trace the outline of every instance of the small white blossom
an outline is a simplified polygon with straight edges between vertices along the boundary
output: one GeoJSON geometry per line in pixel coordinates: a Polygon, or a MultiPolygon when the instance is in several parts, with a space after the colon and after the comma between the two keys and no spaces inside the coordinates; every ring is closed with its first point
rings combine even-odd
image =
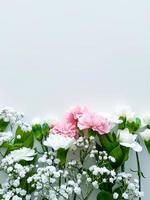
{"type": "Polygon", "coordinates": [[[127,193],[123,193],[122,196],[124,199],[128,199],[129,197],[127,193]]]}
{"type": "Polygon", "coordinates": [[[113,195],[114,200],[115,199],[118,199],[119,196],[118,193],[115,192],[113,195]]]}
{"type": "Polygon", "coordinates": [[[99,187],[98,183],[99,182],[96,181],[92,182],[93,187],[96,189],[100,188],[99,187]]]}
{"type": "Polygon", "coordinates": [[[10,141],[13,137],[13,133],[10,131],[6,131],[8,132],[0,132],[0,145],[4,144],[3,143],[3,142],[10,141]]]}

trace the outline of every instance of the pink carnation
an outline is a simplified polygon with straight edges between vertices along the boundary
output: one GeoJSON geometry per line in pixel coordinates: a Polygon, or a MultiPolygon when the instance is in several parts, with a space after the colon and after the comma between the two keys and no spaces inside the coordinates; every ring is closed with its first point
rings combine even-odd
{"type": "Polygon", "coordinates": [[[77,107],[72,108],[72,109],[66,116],[66,118],[67,122],[68,122],[74,125],[77,125],[77,121],[79,117],[81,117],[84,113],[88,112],[88,109],[85,107],[75,106],[77,107]]]}
{"type": "Polygon", "coordinates": [[[80,130],[84,130],[89,129],[91,128],[93,131],[97,131],[98,133],[103,134],[108,133],[110,131],[111,125],[106,118],[103,117],[94,113],[91,113],[90,112],[83,114],[78,120],[78,126],[80,130]]]}
{"type": "Polygon", "coordinates": [[[51,130],[50,129],[50,133],[64,135],[62,136],[71,137],[77,138],[78,136],[78,132],[76,126],[70,123],[62,122],[63,123],[57,122],[59,123],[55,123],[55,124],[51,130]]]}

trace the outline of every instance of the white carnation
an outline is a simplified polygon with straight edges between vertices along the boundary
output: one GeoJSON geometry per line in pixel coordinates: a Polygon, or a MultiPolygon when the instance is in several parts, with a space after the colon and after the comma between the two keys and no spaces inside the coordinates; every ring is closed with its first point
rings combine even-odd
{"type": "Polygon", "coordinates": [[[60,148],[68,149],[75,141],[75,139],[70,137],[66,137],[62,135],[58,134],[50,134],[46,141],[45,140],[43,144],[46,146],[51,147],[55,150],[58,150],[60,148]]]}
{"type": "Polygon", "coordinates": [[[12,151],[8,156],[6,156],[5,160],[13,160],[15,162],[19,162],[20,160],[24,160],[29,161],[33,160],[35,154],[35,150],[29,148],[23,147],[23,148],[16,150],[12,151]]]}

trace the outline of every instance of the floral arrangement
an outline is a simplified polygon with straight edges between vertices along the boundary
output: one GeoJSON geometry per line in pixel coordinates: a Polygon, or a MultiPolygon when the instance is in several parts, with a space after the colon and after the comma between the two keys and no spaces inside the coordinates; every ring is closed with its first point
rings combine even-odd
{"type": "Polygon", "coordinates": [[[61,122],[55,120],[49,121],[41,121],[35,120],[30,124],[26,123],[24,119],[24,115],[9,108],[3,109],[0,113],[0,170],[1,174],[0,185],[0,199],[3,200],[85,200],[91,199],[104,200],[114,200],[112,199],[124,200],[141,199],[144,194],[141,188],[141,182],[143,175],[141,169],[139,156],[144,144],[150,154],[150,115],[139,117],[128,107],[123,108],[113,115],[96,114],[85,107],[78,106],[73,108],[65,115],[65,119],[61,122]],[[130,155],[129,151],[134,151],[137,162],[137,169],[130,171],[126,169],[126,163],[130,155]]]}

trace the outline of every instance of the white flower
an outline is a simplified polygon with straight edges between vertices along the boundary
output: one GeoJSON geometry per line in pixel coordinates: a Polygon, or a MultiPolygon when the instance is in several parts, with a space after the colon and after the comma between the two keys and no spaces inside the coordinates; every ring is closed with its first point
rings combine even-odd
{"type": "Polygon", "coordinates": [[[31,195],[26,195],[25,199],[28,200],[32,199],[31,198],[31,195]]]}
{"type": "Polygon", "coordinates": [[[24,160],[29,161],[33,160],[35,154],[35,150],[29,148],[23,147],[23,148],[16,150],[12,151],[5,159],[12,160],[15,162],[17,162],[21,160],[24,160]]]}
{"type": "Polygon", "coordinates": [[[135,112],[133,112],[130,106],[122,105],[124,106],[118,106],[116,110],[117,117],[118,115],[119,117],[122,116],[127,118],[127,120],[131,122],[132,121],[135,119],[135,112]]]}
{"type": "Polygon", "coordinates": [[[150,114],[145,113],[142,118],[143,124],[144,125],[149,125],[150,123],[150,114]]]}
{"type": "Polygon", "coordinates": [[[99,182],[96,181],[92,182],[93,187],[96,189],[100,188],[99,187],[98,183],[99,182]]]}
{"type": "Polygon", "coordinates": [[[8,132],[0,132],[0,145],[4,144],[3,143],[3,142],[11,140],[13,136],[13,133],[10,131],[6,131],[8,132]]]}
{"type": "Polygon", "coordinates": [[[109,182],[112,183],[114,182],[114,179],[113,178],[109,178],[109,182]]]}
{"type": "Polygon", "coordinates": [[[131,148],[135,151],[137,152],[141,152],[142,150],[142,146],[137,143],[136,141],[137,135],[133,134],[130,133],[128,129],[123,129],[125,130],[119,130],[118,136],[119,136],[120,145],[131,148]]]}
{"type": "Polygon", "coordinates": [[[115,192],[113,195],[114,200],[115,199],[118,199],[118,195],[119,197],[118,193],[115,192]]]}
{"type": "Polygon", "coordinates": [[[91,182],[92,180],[89,176],[87,179],[87,182],[91,182]]]}
{"type": "Polygon", "coordinates": [[[78,195],[82,194],[81,193],[81,191],[80,187],[76,186],[74,189],[74,192],[78,195]]]}
{"type": "Polygon", "coordinates": [[[58,134],[50,134],[46,141],[45,140],[43,144],[46,146],[51,147],[55,150],[58,150],[60,148],[68,149],[75,141],[75,139],[71,137],[66,137],[62,135],[58,134]]]}
{"type": "Polygon", "coordinates": [[[148,141],[150,140],[150,129],[145,129],[144,131],[140,133],[141,136],[143,140],[148,141]]]}
{"type": "Polygon", "coordinates": [[[122,196],[124,199],[128,199],[128,197],[129,197],[127,193],[123,193],[122,196]]]}
{"type": "Polygon", "coordinates": [[[17,139],[21,139],[21,135],[17,135],[17,139]]]}
{"type": "Polygon", "coordinates": [[[72,194],[73,188],[71,187],[67,187],[66,190],[66,191],[70,196],[72,194]]]}
{"type": "MultiPolygon", "coordinates": [[[[118,124],[122,123],[122,120],[118,119],[118,114],[117,116],[113,114],[106,113],[100,112],[99,114],[107,119],[109,119],[107,120],[113,124],[118,124]]],[[[120,115],[119,116],[120,118],[120,115]]]]}
{"type": "Polygon", "coordinates": [[[12,200],[22,200],[22,198],[16,195],[12,197],[12,200]]]}
{"type": "Polygon", "coordinates": [[[139,197],[144,197],[144,192],[142,191],[140,192],[138,192],[139,197]]]}
{"type": "Polygon", "coordinates": [[[20,182],[17,178],[16,181],[15,179],[13,183],[14,187],[18,187],[20,183],[20,182]]]}
{"type": "Polygon", "coordinates": [[[34,118],[32,121],[32,125],[41,124],[42,122],[40,118],[34,118]]]}

